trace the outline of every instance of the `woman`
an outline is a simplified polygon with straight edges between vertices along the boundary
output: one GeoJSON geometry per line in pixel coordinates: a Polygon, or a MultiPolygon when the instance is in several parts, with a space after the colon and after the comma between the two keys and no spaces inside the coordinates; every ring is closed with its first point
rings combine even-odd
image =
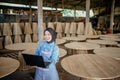
{"type": "Polygon", "coordinates": [[[58,62],[59,58],[59,49],[55,42],[56,36],[56,32],[51,28],[47,28],[44,32],[44,37],[45,41],[41,42],[36,51],[36,55],[41,55],[43,57],[44,61],[48,62],[52,62],[51,63],[48,67],[49,68],[44,68],[38,67],[36,68],[35,79],[36,80],[59,80],[58,73],[56,69],[56,63],[58,62]]]}

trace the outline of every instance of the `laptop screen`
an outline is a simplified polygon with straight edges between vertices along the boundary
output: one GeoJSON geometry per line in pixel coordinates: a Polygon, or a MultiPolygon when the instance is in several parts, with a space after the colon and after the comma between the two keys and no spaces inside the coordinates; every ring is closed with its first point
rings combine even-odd
{"type": "Polygon", "coordinates": [[[47,64],[45,63],[42,56],[29,54],[22,54],[24,59],[26,63],[26,65],[34,66],[43,67],[41,68],[46,68],[50,63],[51,62],[47,62],[47,64]]]}

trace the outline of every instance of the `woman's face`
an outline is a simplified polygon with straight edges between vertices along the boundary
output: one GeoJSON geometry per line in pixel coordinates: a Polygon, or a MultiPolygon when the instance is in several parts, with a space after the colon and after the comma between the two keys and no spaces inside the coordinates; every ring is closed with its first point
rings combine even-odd
{"type": "Polygon", "coordinates": [[[52,39],[52,35],[49,33],[51,32],[45,31],[44,38],[47,42],[50,42],[52,39]]]}

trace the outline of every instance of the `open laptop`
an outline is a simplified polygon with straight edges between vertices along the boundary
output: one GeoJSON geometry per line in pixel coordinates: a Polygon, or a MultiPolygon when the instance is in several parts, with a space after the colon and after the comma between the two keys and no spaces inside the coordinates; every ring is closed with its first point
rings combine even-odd
{"type": "Polygon", "coordinates": [[[38,55],[27,54],[23,53],[25,54],[22,54],[24,59],[26,63],[26,65],[35,66],[42,67],[43,68],[47,68],[51,62],[44,62],[43,57],[38,55]]]}

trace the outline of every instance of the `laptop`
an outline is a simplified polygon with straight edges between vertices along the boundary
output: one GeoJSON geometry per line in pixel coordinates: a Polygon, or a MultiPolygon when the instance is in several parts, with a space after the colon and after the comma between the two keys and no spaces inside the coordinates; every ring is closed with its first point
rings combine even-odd
{"type": "Polygon", "coordinates": [[[26,65],[35,66],[42,67],[43,68],[47,68],[50,64],[52,62],[44,62],[44,61],[43,57],[38,55],[27,54],[23,53],[25,54],[22,54],[24,59],[26,63],[26,65]]]}

